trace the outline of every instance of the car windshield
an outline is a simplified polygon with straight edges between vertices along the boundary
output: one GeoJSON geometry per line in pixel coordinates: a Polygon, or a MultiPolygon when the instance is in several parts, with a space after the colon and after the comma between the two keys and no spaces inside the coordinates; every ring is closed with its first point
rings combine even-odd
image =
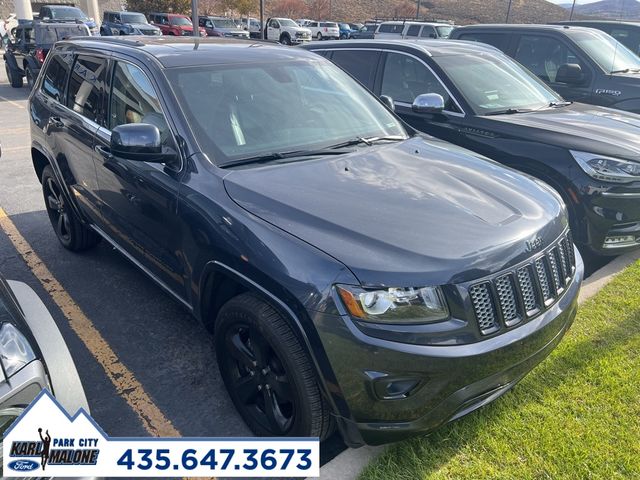
{"type": "Polygon", "coordinates": [[[347,24],[342,23],[342,24],[339,25],[340,28],[345,30],[349,30],[350,28],[351,27],[347,24]]]}
{"type": "Polygon", "coordinates": [[[437,26],[435,27],[438,33],[439,37],[445,38],[449,38],[450,35],[454,27],[450,26],[437,26]]]}
{"type": "Polygon", "coordinates": [[[607,34],[596,32],[586,32],[573,32],[570,38],[590,57],[602,68],[608,73],[621,72],[627,70],[636,70],[640,69],[640,58],[622,44],[607,34]]]}
{"type": "Polygon", "coordinates": [[[167,76],[203,149],[217,165],[280,152],[302,152],[323,149],[356,139],[395,136],[406,138],[407,134],[403,126],[385,107],[348,75],[328,61],[321,60],[256,63],[242,65],[204,66],[166,69],[167,76]]]}
{"type": "Polygon", "coordinates": [[[288,19],[278,19],[279,22],[281,26],[290,27],[298,27],[299,25],[292,20],[288,19]]]}
{"type": "Polygon", "coordinates": [[[147,21],[144,15],[140,13],[124,13],[124,12],[120,14],[122,23],[139,24],[145,24],[148,22],[147,21]]]}
{"type": "Polygon", "coordinates": [[[213,23],[216,28],[237,28],[237,25],[233,20],[229,19],[212,19],[213,23]]]}
{"type": "Polygon", "coordinates": [[[171,17],[170,19],[170,23],[171,25],[182,26],[191,26],[192,24],[190,20],[184,17],[171,17]]]}
{"type": "Polygon", "coordinates": [[[51,9],[51,19],[74,19],[86,20],[87,16],[78,8],[74,7],[56,7],[51,9]]]}
{"type": "Polygon", "coordinates": [[[442,56],[433,58],[446,74],[478,115],[485,115],[512,109],[525,110],[544,108],[553,103],[558,103],[564,100],[527,70],[514,61],[501,54],[475,54],[473,55],[454,55],[442,56]]]}

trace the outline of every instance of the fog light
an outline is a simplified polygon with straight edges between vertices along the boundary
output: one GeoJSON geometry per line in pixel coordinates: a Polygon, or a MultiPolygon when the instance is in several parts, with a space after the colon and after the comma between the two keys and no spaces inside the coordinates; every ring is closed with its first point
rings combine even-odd
{"type": "Polygon", "coordinates": [[[604,241],[603,248],[606,249],[619,248],[636,245],[637,243],[635,235],[617,235],[615,236],[607,236],[604,241]]]}
{"type": "Polygon", "coordinates": [[[365,373],[372,382],[375,396],[383,400],[389,400],[402,399],[407,397],[413,392],[420,382],[419,379],[407,377],[393,377],[386,373],[373,371],[366,371],[365,373]]]}

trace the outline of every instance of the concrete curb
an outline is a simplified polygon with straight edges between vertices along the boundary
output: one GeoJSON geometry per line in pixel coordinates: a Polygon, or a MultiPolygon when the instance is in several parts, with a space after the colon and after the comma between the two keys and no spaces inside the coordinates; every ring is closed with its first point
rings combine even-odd
{"type": "MultiPolygon", "coordinates": [[[[347,449],[325,465],[320,470],[320,478],[324,480],[356,480],[365,467],[385,450],[385,446],[375,447],[366,446],[358,449],[347,449]]],[[[579,303],[582,303],[593,296],[616,276],[620,272],[640,258],[640,251],[635,251],[623,255],[616,258],[606,265],[595,272],[587,279],[583,283],[579,297],[579,303]]]]}

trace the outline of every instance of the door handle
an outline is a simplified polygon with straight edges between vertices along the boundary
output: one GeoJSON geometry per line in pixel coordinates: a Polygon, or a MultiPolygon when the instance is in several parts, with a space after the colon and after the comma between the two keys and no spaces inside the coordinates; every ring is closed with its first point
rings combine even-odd
{"type": "Polygon", "coordinates": [[[62,128],[64,127],[64,123],[61,119],[60,117],[54,117],[49,117],[47,124],[49,128],[62,128]]]}
{"type": "Polygon", "coordinates": [[[108,147],[105,147],[97,145],[94,150],[106,160],[109,160],[113,158],[113,155],[108,147]]]}

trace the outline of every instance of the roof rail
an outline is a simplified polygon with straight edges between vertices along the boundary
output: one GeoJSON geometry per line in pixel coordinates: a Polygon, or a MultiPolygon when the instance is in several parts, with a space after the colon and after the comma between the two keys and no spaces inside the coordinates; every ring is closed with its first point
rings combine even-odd
{"type": "Polygon", "coordinates": [[[144,46],[145,44],[138,40],[132,40],[125,38],[121,36],[84,36],[82,37],[75,37],[74,40],[79,40],[94,41],[102,43],[109,43],[126,45],[133,46],[144,46]]]}

